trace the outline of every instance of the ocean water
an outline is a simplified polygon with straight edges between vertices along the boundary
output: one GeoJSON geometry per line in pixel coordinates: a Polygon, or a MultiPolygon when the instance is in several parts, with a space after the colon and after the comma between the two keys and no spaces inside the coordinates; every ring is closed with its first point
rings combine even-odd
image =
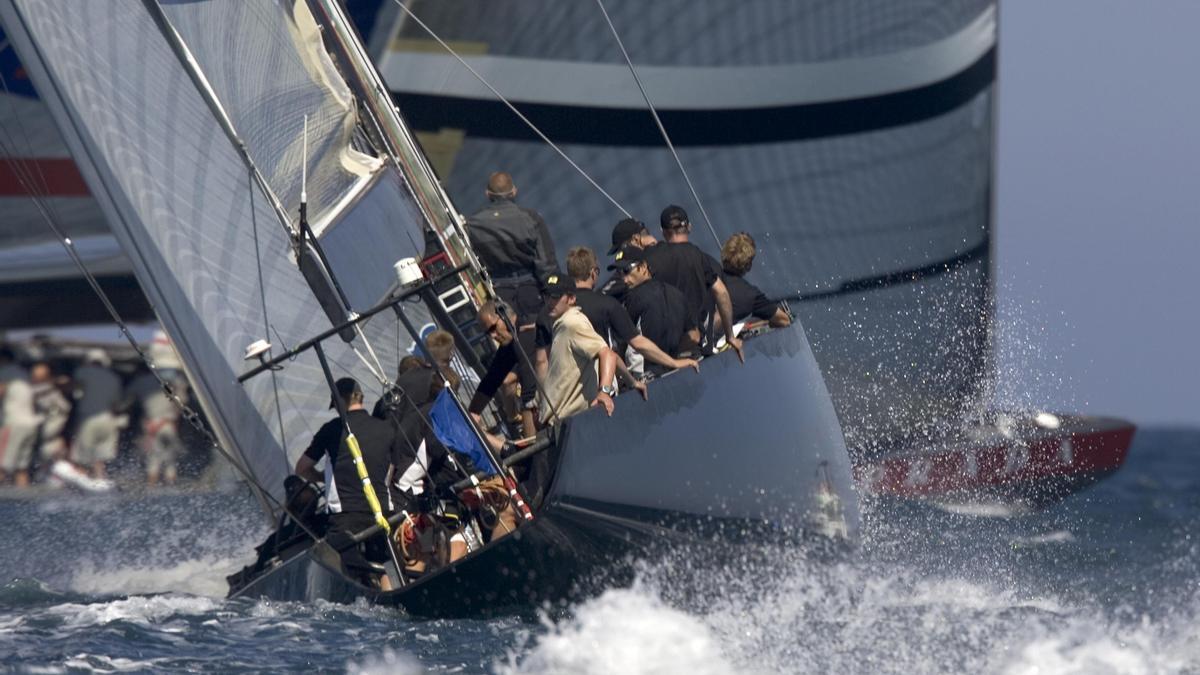
{"type": "Polygon", "coordinates": [[[64,495],[25,501],[0,499],[0,669],[35,672],[112,672],[182,670],[323,670],[371,673],[464,672],[535,673],[738,673],[811,672],[927,673],[1200,673],[1200,431],[1140,430],[1125,469],[1092,489],[1038,513],[1015,513],[890,503],[866,503],[864,544],[859,554],[838,563],[809,561],[802,552],[773,545],[731,548],[722,567],[697,570],[686,556],[643,563],[633,587],[615,588],[562,612],[485,620],[417,620],[396,611],[371,607],[224,600],[224,577],[244,564],[266,528],[246,494],[127,496],[92,498],[64,495]]]}

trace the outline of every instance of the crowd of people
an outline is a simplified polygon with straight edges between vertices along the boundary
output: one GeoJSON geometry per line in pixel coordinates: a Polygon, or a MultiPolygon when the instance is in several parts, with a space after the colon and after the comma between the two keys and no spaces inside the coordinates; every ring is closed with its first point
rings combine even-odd
{"type": "MultiPolygon", "coordinates": [[[[169,399],[157,377],[145,369],[127,382],[115,369],[108,353],[101,348],[88,349],[74,369],[61,360],[21,359],[13,346],[4,345],[0,347],[0,399],[3,403],[0,424],[0,484],[23,488],[36,483],[55,488],[71,486],[88,491],[107,491],[114,487],[108,471],[118,458],[122,438],[132,438],[148,485],[175,484],[184,447],[180,439],[178,406],[169,399]],[[131,419],[138,423],[139,428],[127,433],[131,419]]],[[[145,348],[160,377],[170,384],[174,393],[186,401],[188,388],[178,356],[165,334],[159,331],[145,348]]]]}
{"type": "MultiPolygon", "coordinates": [[[[692,226],[684,208],[669,205],[660,215],[661,241],[640,221],[624,218],[612,229],[610,276],[598,289],[601,265],[594,251],[580,245],[567,251],[564,273],[544,219],[535,211],[516,204],[517,187],[506,172],[492,174],[485,189],[489,204],[467,220],[472,249],[489,274],[499,299],[482,306],[477,321],[497,348],[466,409],[482,433],[482,438],[460,431],[466,426],[444,402],[443,389],[458,389],[460,379],[451,364],[455,345],[451,334],[436,330],[426,341],[421,354],[402,361],[395,388],[368,415],[360,386],[348,377],[338,382],[336,395],[346,413],[323,426],[295,466],[295,474],[308,481],[325,483],[328,512],[327,541],[342,552],[347,570],[373,586],[390,587],[381,567],[390,557],[382,535],[359,551],[350,535],[371,526],[376,517],[361,485],[379,486],[383,512],[421,513],[421,498],[480,469],[490,470],[492,528],[478,539],[492,540],[515,530],[525,498],[536,506],[549,479],[549,465],[544,455],[536,455],[524,471],[523,492],[505,491],[504,472],[491,459],[509,455],[516,439],[531,441],[541,429],[595,406],[613,415],[619,384],[648,398],[647,381],[681,368],[700,369],[700,358],[728,348],[744,359],[739,329],[747,319],[778,327],[791,324],[786,305],[771,301],[745,278],[754,260],[755,244],[751,235],[741,232],[727,239],[718,262],[689,241],[692,226]],[[345,426],[357,437],[369,480],[360,479],[349,445],[341,441],[345,426]],[[483,416],[495,399],[500,423],[489,426],[483,416]]],[[[450,562],[467,552],[470,527],[461,519],[451,538],[450,562]]],[[[423,569],[424,561],[405,558],[408,571],[423,569]]],[[[403,537],[398,535],[393,550],[402,547],[403,537]]]]}

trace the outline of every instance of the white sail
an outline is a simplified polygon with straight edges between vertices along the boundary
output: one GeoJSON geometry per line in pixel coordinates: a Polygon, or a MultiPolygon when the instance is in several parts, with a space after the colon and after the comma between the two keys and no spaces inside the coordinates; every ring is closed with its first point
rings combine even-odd
{"type": "MultiPolygon", "coordinates": [[[[330,264],[353,309],[362,309],[382,299],[392,282],[390,266],[398,258],[420,254],[422,217],[400,173],[376,158],[355,129],[356,105],[321,48],[305,3],[257,0],[145,3],[135,0],[87,4],[66,0],[13,0],[0,4],[0,15],[39,91],[54,114],[72,152],[164,326],[174,338],[203,406],[224,445],[236,451],[258,483],[278,496],[282,480],[314,431],[329,417],[329,391],[314,355],[308,351],[275,372],[238,384],[237,376],[256,364],[243,362],[245,346],[264,337],[278,349],[294,346],[332,326],[296,265],[290,230],[299,201],[304,116],[309,117],[309,199],[330,264]],[[266,181],[265,190],[256,180],[220,118],[223,113],[266,181]]],[[[325,343],[336,376],[354,375],[368,391],[380,392],[372,370],[391,374],[410,345],[390,313],[370,321],[365,329],[375,351],[371,355],[360,337],[350,346],[335,338],[325,343]]]]}

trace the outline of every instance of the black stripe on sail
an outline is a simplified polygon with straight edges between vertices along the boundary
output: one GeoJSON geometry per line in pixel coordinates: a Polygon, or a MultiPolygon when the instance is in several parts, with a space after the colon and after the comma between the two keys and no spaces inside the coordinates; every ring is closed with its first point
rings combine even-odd
{"type": "MultiPolygon", "coordinates": [[[[995,47],[991,48],[972,65],[954,75],[930,85],[877,96],[840,101],[777,107],[698,110],[672,110],[667,102],[657,110],[675,146],[714,146],[785,142],[866,132],[909,124],[941,115],[965,104],[994,82],[996,73],[995,47]]],[[[609,108],[513,102],[515,106],[556,143],[620,146],[661,146],[664,142],[647,109],[609,108]]],[[[538,140],[531,130],[499,101],[442,96],[394,91],[393,96],[410,126],[418,130],[463,129],[469,136],[503,140],[538,140]]]]}
{"type": "Polygon", "coordinates": [[[801,302],[826,298],[911,283],[936,277],[956,271],[968,264],[985,257],[990,252],[990,239],[986,238],[977,245],[950,258],[919,267],[877,276],[860,278],[844,282],[836,288],[824,291],[816,291],[789,296],[783,299],[792,302],[801,302]]]}

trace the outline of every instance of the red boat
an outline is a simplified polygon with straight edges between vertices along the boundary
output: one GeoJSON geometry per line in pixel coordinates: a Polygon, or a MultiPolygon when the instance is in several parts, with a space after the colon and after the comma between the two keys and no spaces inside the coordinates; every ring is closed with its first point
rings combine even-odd
{"type": "Polygon", "coordinates": [[[1082,490],[1117,470],[1124,463],[1135,431],[1133,423],[1114,418],[1044,413],[997,413],[991,422],[971,428],[959,435],[928,444],[857,458],[853,469],[861,494],[882,497],[915,498],[955,504],[999,503],[1043,507],[1082,490]]]}

